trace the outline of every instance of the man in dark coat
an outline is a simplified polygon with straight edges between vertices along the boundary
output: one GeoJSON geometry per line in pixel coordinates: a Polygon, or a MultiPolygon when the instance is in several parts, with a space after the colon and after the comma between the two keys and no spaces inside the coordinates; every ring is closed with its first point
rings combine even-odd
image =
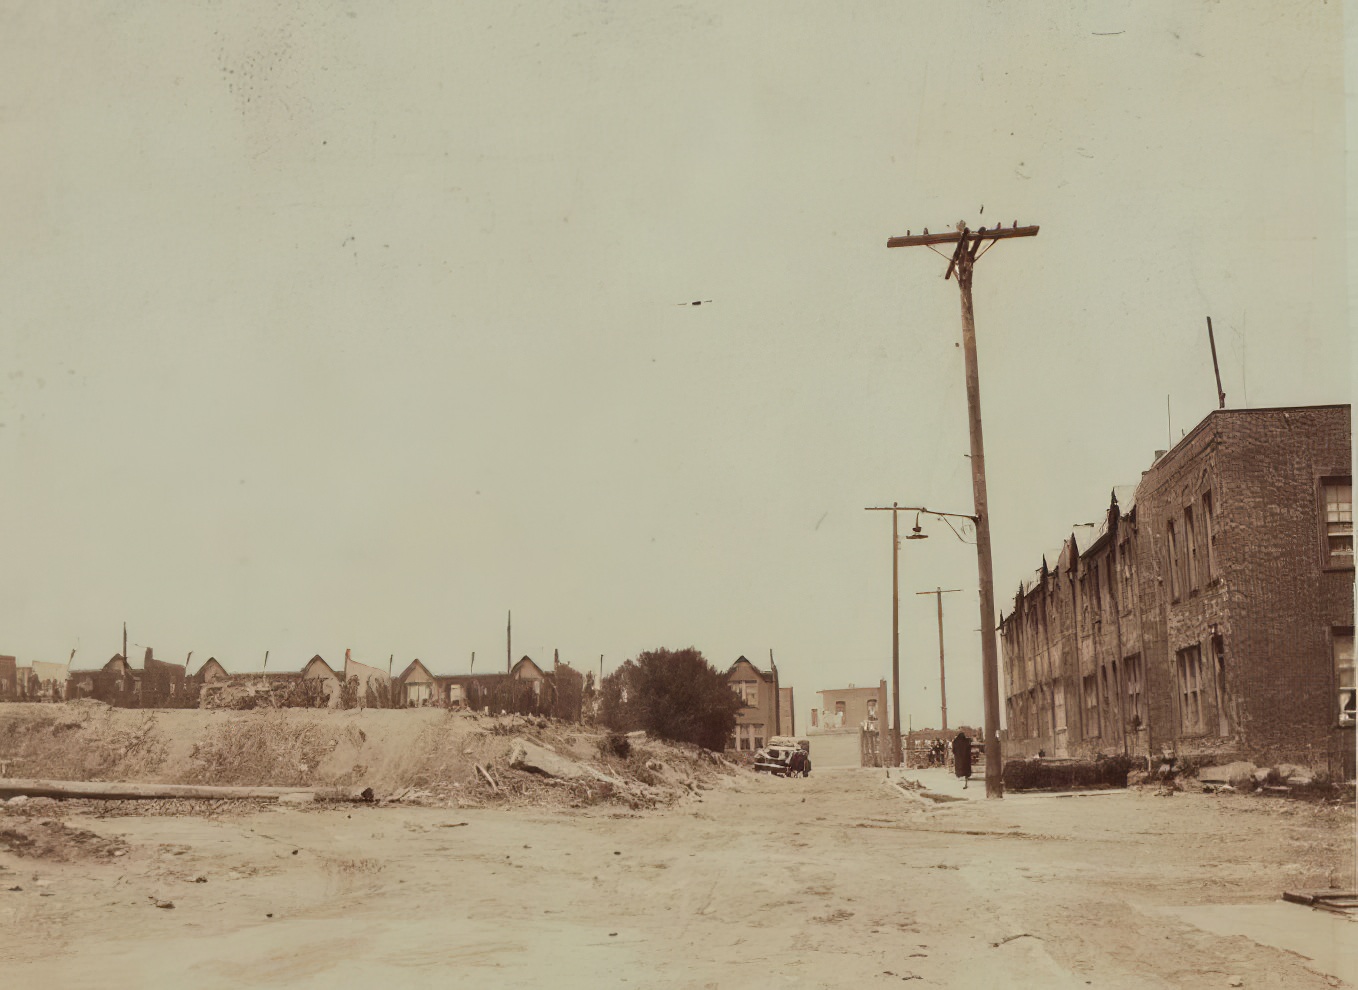
{"type": "Polygon", "coordinates": [[[956,776],[964,779],[964,790],[969,785],[969,779],[972,774],[971,741],[964,733],[959,732],[951,744],[954,758],[954,771],[956,776]]]}

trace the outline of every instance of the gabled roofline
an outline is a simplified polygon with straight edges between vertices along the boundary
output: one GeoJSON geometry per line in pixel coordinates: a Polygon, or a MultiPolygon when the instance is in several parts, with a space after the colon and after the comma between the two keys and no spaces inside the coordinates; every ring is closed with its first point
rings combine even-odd
{"type": "Polygon", "coordinates": [[[417,667],[421,670],[432,680],[434,680],[434,676],[420,660],[416,657],[396,679],[404,684],[406,679],[417,667]]]}

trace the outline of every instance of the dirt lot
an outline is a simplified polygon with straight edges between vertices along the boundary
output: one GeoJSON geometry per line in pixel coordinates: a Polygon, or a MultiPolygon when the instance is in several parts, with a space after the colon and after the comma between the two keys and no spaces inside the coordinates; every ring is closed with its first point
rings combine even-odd
{"type": "Polygon", "coordinates": [[[41,833],[65,855],[0,845],[0,948],[6,987],[720,987],[1322,987],[1342,985],[1335,972],[1358,926],[1305,907],[1268,905],[1285,889],[1351,886],[1355,877],[1353,808],[1228,795],[1115,792],[1068,798],[1023,796],[932,805],[887,788],[881,770],[816,772],[803,781],[727,775],[668,808],[640,811],[606,805],[587,807],[219,807],[216,815],[94,815],[90,806],[38,801],[0,811],[0,832],[41,833]],[[1284,910],[1286,922],[1329,945],[1328,962],[1209,930],[1213,911],[1284,910]]]}

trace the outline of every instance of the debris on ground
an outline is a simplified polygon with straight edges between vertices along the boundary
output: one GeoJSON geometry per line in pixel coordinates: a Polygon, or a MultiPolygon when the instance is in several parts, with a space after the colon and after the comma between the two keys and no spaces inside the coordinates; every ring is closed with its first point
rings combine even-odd
{"type": "Polygon", "coordinates": [[[70,827],[54,819],[10,819],[0,827],[0,848],[17,856],[38,859],[46,859],[62,862],[78,859],[109,858],[124,855],[128,849],[127,843],[118,837],[101,836],[87,830],[70,827]]]}
{"type": "Polygon", "coordinates": [[[1214,766],[1200,768],[1197,772],[1197,779],[1204,784],[1227,784],[1237,788],[1250,786],[1254,773],[1259,769],[1254,763],[1247,761],[1236,761],[1230,763],[1214,766]]]}
{"type": "MultiPolygon", "coordinates": [[[[647,808],[700,797],[701,791],[734,777],[737,768],[720,754],[650,739],[643,733],[626,733],[623,753],[599,745],[607,730],[535,716],[480,714],[461,709],[262,709],[243,711],[172,709],[149,711],[111,708],[100,704],[15,704],[0,706],[0,757],[17,777],[58,781],[104,781],[112,783],[265,786],[290,789],[280,805],[305,807],[304,791],[332,788],[363,788],[366,801],[445,807],[477,807],[483,802],[580,807],[602,803],[647,808]]],[[[256,804],[175,798],[139,800],[134,808],[117,808],[116,802],[65,798],[59,803],[103,815],[208,814],[265,810],[256,804]]],[[[0,804],[0,816],[21,811],[28,802],[20,797],[0,804]]]]}

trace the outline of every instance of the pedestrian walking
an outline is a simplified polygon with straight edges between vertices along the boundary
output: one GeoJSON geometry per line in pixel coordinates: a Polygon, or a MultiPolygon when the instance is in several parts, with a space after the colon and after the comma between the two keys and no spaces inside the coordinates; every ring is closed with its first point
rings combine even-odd
{"type": "Polygon", "coordinates": [[[972,771],[971,742],[965,734],[959,731],[952,743],[952,747],[954,762],[954,771],[956,776],[964,779],[964,789],[967,788],[972,771]]]}

